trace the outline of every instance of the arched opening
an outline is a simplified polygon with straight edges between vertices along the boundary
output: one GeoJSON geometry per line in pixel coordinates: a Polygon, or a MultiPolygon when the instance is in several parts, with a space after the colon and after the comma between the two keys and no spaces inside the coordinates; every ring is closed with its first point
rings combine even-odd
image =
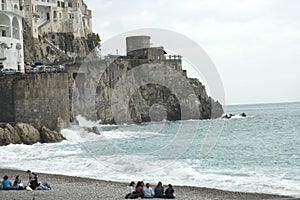
{"type": "Polygon", "coordinates": [[[11,37],[10,24],[10,20],[8,16],[2,13],[0,13],[0,37],[11,37]]]}
{"type": "Polygon", "coordinates": [[[6,10],[6,5],[5,7],[6,3],[5,0],[1,0],[1,10],[6,10]]]}
{"type": "Polygon", "coordinates": [[[14,11],[18,11],[19,9],[17,4],[15,4],[14,7],[14,11]]]}
{"type": "Polygon", "coordinates": [[[13,38],[18,39],[20,39],[20,32],[19,23],[16,17],[14,17],[12,22],[13,34],[13,38]]]}

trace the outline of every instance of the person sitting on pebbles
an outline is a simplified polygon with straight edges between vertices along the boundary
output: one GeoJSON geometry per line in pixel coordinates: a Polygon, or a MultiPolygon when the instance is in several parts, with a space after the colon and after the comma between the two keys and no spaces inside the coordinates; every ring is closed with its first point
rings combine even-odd
{"type": "Polygon", "coordinates": [[[2,186],[3,188],[1,189],[5,190],[9,190],[12,189],[12,183],[9,179],[7,175],[6,174],[3,178],[2,182],[2,186]]]}
{"type": "Polygon", "coordinates": [[[28,185],[26,189],[29,190],[51,190],[51,186],[46,182],[43,182],[42,184],[38,182],[38,177],[36,173],[31,180],[29,186],[28,185]]]}
{"type": "Polygon", "coordinates": [[[164,198],[169,199],[174,199],[175,197],[174,190],[171,184],[169,184],[168,187],[165,192],[164,198]]]}
{"type": "Polygon", "coordinates": [[[136,197],[137,199],[137,196],[135,190],[135,183],[133,180],[127,187],[127,196],[126,194],[125,199],[129,199],[128,198],[132,199],[136,197]]]}
{"type": "Polygon", "coordinates": [[[13,184],[13,188],[20,190],[24,189],[23,184],[21,180],[21,178],[18,174],[15,179],[13,184]]]}
{"type": "Polygon", "coordinates": [[[152,188],[151,188],[149,183],[146,183],[146,187],[144,187],[144,194],[143,198],[153,198],[155,194],[152,188]]]}
{"type": "Polygon", "coordinates": [[[161,181],[160,180],[154,190],[155,196],[153,197],[162,198],[164,193],[164,188],[161,181]]]}

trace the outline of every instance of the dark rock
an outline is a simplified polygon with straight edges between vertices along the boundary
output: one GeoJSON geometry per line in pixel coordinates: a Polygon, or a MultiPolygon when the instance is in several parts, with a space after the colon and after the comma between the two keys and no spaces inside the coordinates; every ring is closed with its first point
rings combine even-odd
{"type": "Polygon", "coordinates": [[[97,134],[95,135],[100,135],[101,134],[98,128],[94,126],[93,128],[92,126],[93,133],[97,134]]]}
{"type": "Polygon", "coordinates": [[[86,131],[94,133],[97,135],[101,135],[100,131],[99,130],[96,126],[92,126],[94,127],[88,128],[87,127],[86,131]]]}
{"type": "Polygon", "coordinates": [[[40,134],[41,138],[41,142],[44,143],[57,143],[62,141],[66,139],[63,135],[55,131],[52,131],[44,126],[41,128],[41,132],[40,134]]]}
{"type": "Polygon", "coordinates": [[[0,133],[0,140],[2,140],[1,144],[2,143],[4,143],[2,144],[7,145],[11,143],[18,144],[22,143],[20,138],[18,134],[14,128],[9,124],[5,124],[5,127],[2,129],[3,131],[1,131],[1,128],[0,131],[2,134],[0,133]],[[1,136],[2,135],[2,138],[1,136]]]}
{"type": "Polygon", "coordinates": [[[40,132],[34,127],[32,125],[24,123],[16,123],[13,127],[11,124],[7,123],[0,127],[0,146],[2,146],[12,144],[25,144],[30,145],[38,142],[45,143],[53,143],[60,142],[63,140],[65,140],[64,136],[59,133],[55,131],[52,131],[47,128],[43,127],[40,132]]]}
{"type": "Polygon", "coordinates": [[[39,131],[31,125],[30,124],[22,123],[17,123],[14,128],[18,134],[22,142],[22,143],[30,145],[41,141],[41,139],[39,131]]]}
{"type": "Polygon", "coordinates": [[[233,116],[235,115],[233,114],[226,114],[222,116],[222,118],[227,119],[229,119],[233,116]]]}
{"type": "Polygon", "coordinates": [[[244,112],[240,114],[240,116],[245,117],[247,116],[244,112]]]}

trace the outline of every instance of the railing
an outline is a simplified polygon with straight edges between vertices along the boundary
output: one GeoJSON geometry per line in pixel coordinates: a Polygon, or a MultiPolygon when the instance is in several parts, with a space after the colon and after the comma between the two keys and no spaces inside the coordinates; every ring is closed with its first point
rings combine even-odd
{"type": "Polygon", "coordinates": [[[182,56],[180,55],[168,55],[164,57],[167,59],[165,60],[181,60],[182,58],[182,56]]]}
{"type": "Polygon", "coordinates": [[[39,29],[43,26],[49,22],[51,21],[49,20],[45,19],[47,20],[39,20],[42,22],[37,23],[37,26],[39,29]]]}
{"type": "Polygon", "coordinates": [[[13,4],[11,2],[7,2],[7,4],[5,3],[1,3],[0,6],[0,10],[9,12],[13,12],[21,16],[23,16],[23,12],[21,10],[20,11],[18,6],[18,8],[14,8],[13,4]]]}
{"type": "Polygon", "coordinates": [[[57,6],[56,1],[50,1],[48,2],[47,0],[41,1],[43,0],[40,0],[36,1],[37,6],[38,5],[45,6],[51,6],[54,7],[52,6],[57,6]]]}
{"type": "Polygon", "coordinates": [[[52,43],[52,42],[45,38],[44,37],[44,41],[50,45],[51,47],[55,49],[59,52],[65,55],[66,53],[58,47],[52,43]]]}

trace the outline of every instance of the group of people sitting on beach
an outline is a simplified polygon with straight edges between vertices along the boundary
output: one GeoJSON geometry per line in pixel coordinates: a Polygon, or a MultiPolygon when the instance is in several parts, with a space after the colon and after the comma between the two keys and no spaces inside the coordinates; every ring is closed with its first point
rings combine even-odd
{"type": "Polygon", "coordinates": [[[28,182],[25,186],[23,183],[21,179],[21,176],[17,175],[13,183],[13,185],[11,181],[7,175],[4,176],[2,181],[0,184],[0,190],[30,190],[28,191],[37,190],[51,190],[51,187],[47,182],[39,183],[37,174],[32,172],[29,170],[27,170],[28,178],[28,182]]]}
{"type": "Polygon", "coordinates": [[[175,197],[174,189],[173,188],[171,184],[169,184],[167,189],[165,191],[161,181],[159,182],[158,183],[154,190],[151,188],[149,183],[145,183],[147,184],[145,186],[143,181],[141,181],[137,182],[136,187],[134,181],[132,181],[127,187],[127,194],[125,197],[126,199],[145,198],[157,198],[174,199],[175,197]]]}

